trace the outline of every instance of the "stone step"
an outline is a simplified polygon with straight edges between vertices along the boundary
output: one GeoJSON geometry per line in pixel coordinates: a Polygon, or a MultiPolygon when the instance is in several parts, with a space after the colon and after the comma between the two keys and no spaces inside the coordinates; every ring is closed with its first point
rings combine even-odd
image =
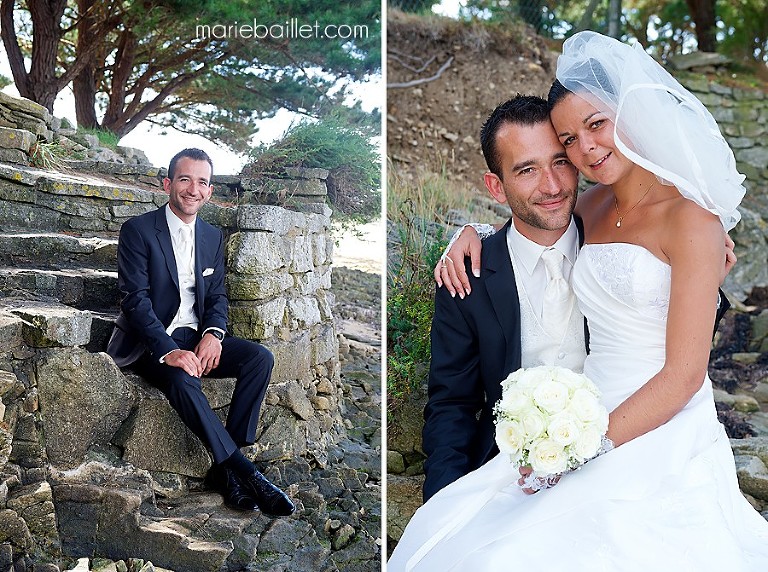
{"type": "Polygon", "coordinates": [[[91,268],[79,268],[49,269],[0,266],[0,297],[28,299],[41,299],[59,302],[78,309],[105,312],[116,312],[119,307],[120,300],[117,284],[117,272],[108,270],[99,270],[91,268]]]}
{"type": "Polygon", "coordinates": [[[82,266],[107,270],[116,270],[117,258],[117,237],[81,237],[58,233],[30,233],[0,233],[0,264],[16,266],[28,264],[41,265],[59,269],[74,266],[82,266]]]}
{"type": "Polygon", "coordinates": [[[53,498],[61,525],[60,535],[63,553],[70,555],[97,554],[112,559],[140,558],[170,570],[190,572],[214,572],[224,569],[226,562],[234,547],[232,541],[219,541],[194,538],[189,530],[170,519],[145,517],[140,511],[142,500],[139,491],[127,489],[115,489],[80,483],[63,483],[53,485],[53,498]]]}

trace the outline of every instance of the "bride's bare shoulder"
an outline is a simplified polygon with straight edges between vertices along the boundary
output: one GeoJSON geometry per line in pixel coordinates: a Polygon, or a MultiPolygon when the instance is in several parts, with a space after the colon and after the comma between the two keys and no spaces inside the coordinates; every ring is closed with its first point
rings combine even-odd
{"type": "Polygon", "coordinates": [[[665,230],[666,246],[665,251],[671,244],[684,249],[686,245],[693,249],[700,248],[709,243],[717,247],[724,245],[722,225],[718,216],[710,212],[692,201],[681,196],[679,196],[666,202],[663,215],[665,220],[661,228],[665,230]]]}

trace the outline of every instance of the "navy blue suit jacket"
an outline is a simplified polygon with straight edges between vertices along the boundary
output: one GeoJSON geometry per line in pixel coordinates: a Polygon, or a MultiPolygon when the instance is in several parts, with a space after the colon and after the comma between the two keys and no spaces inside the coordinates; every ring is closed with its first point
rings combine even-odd
{"type": "MultiPolygon", "coordinates": [[[[131,219],[121,226],[118,247],[118,285],[121,295],[121,311],[106,351],[121,368],[136,361],[145,351],[156,360],[179,346],[165,331],[178,310],[180,303],[179,279],[164,207],[131,219]]],[[[224,279],[224,243],[222,231],[203,221],[198,215],[195,225],[195,255],[196,299],[194,309],[199,321],[199,332],[211,327],[227,330],[228,305],[224,279]]]]}

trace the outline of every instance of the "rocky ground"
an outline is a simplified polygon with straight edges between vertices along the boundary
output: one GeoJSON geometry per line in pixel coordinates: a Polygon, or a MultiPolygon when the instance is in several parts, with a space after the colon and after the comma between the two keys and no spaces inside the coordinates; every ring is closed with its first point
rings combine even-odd
{"type": "MultiPolygon", "coordinates": [[[[223,506],[219,495],[208,492],[197,486],[181,497],[161,499],[144,511],[150,521],[175,524],[177,532],[193,537],[201,542],[214,543],[235,539],[235,552],[227,558],[228,570],[267,571],[319,571],[378,572],[381,567],[381,400],[380,275],[343,267],[335,267],[333,271],[334,312],[340,343],[341,374],[344,387],[343,416],[348,438],[329,451],[328,468],[320,470],[295,461],[271,465],[265,474],[276,482],[287,485],[287,490],[298,503],[298,511],[291,519],[303,521],[300,527],[261,515],[257,517],[235,513],[223,506]]],[[[148,561],[131,559],[117,561],[84,558],[71,568],[72,572],[147,572],[167,570],[148,561]]]]}

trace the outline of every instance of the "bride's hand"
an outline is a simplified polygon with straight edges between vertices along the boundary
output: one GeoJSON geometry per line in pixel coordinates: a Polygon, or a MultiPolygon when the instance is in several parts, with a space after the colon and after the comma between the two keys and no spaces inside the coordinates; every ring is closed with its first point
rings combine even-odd
{"type": "Polygon", "coordinates": [[[525,494],[534,494],[540,490],[554,487],[559,481],[562,476],[561,474],[549,475],[545,477],[539,477],[531,478],[533,471],[530,466],[522,466],[518,469],[521,476],[517,483],[525,494]]]}
{"type": "Polygon", "coordinates": [[[471,293],[471,289],[465,268],[464,259],[466,255],[470,257],[473,274],[479,277],[481,245],[481,241],[475,229],[470,226],[465,226],[460,231],[460,236],[450,245],[450,249],[443,255],[434,270],[434,277],[437,283],[441,287],[445,286],[452,297],[458,293],[460,298],[471,293]]]}
{"type": "Polygon", "coordinates": [[[727,233],[725,233],[725,243],[726,255],[725,264],[723,272],[720,277],[720,285],[722,285],[725,279],[730,272],[733,268],[737,260],[737,258],[734,253],[735,243],[727,233]]]}

